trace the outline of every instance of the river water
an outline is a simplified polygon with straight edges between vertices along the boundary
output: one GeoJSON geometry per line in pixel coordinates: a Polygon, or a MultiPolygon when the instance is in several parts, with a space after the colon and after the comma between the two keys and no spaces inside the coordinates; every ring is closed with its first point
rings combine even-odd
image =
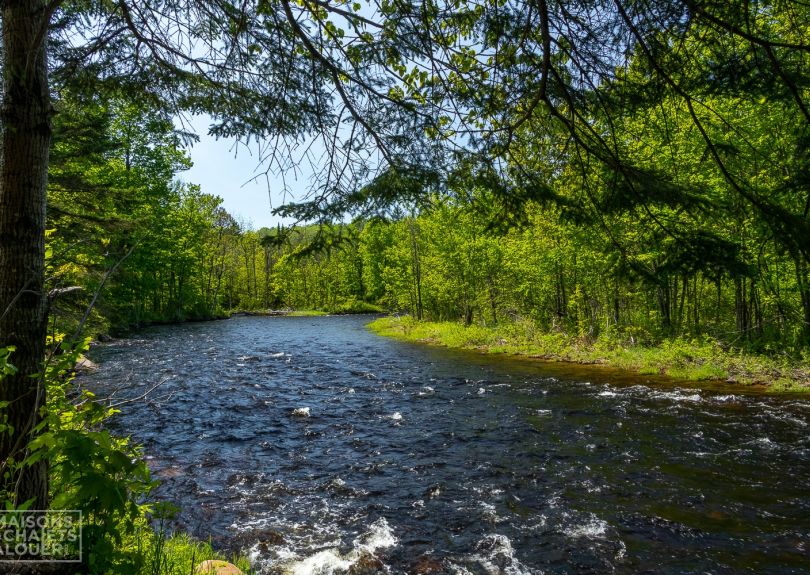
{"type": "Polygon", "coordinates": [[[117,399],[134,398],[163,381],[146,399],[126,404],[111,426],[141,443],[160,483],[157,496],[181,505],[180,525],[221,548],[249,553],[258,572],[270,574],[392,573],[480,575],[551,574],[810,573],[810,398],[764,395],[726,386],[705,390],[608,371],[440,349],[381,338],[364,329],[369,317],[249,317],[149,329],[132,338],[98,346],[92,354],[102,369],[79,381],[102,395],[114,393],[117,399]]]}

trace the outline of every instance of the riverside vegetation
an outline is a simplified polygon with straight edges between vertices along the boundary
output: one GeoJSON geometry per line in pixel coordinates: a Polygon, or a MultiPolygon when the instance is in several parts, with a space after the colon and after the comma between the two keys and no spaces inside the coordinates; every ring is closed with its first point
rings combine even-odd
{"type": "MultiPolygon", "coordinates": [[[[221,207],[221,200],[175,178],[190,163],[169,119],[119,101],[80,103],[66,95],[56,125],[58,131],[84,136],[58,139],[53,151],[47,260],[52,292],[68,292],[54,300],[49,316],[51,337],[81,329],[92,334],[117,333],[148,323],[224,317],[236,310],[251,311],[284,308],[321,313],[377,313],[390,310],[437,322],[459,321],[467,329],[433,325],[406,329],[417,338],[576,361],[607,362],[620,367],[699,379],[718,378],[767,384],[773,389],[802,389],[807,382],[808,282],[805,260],[781,246],[755,212],[738,209],[725,200],[713,209],[713,218],[693,218],[665,205],[656,207],[654,216],[678,225],[697,244],[685,247],[641,222],[653,208],[635,208],[610,215],[610,227],[575,220],[562,208],[535,204],[523,207],[520,220],[501,225],[499,204],[481,188],[461,188],[454,197],[432,197],[417,209],[396,208],[385,217],[360,217],[351,222],[254,230],[238,222],[221,207]]],[[[558,193],[575,195],[576,185],[561,173],[558,193]]],[[[701,160],[696,148],[691,157],[683,151],[683,165],[698,165],[701,160]]],[[[777,120],[768,124],[758,117],[760,129],[778,134],[777,120]]],[[[723,197],[725,186],[716,179],[711,193],[723,197]]],[[[666,121],[678,122],[677,108],[666,121]]]]}
{"type": "Polygon", "coordinates": [[[443,324],[402,324],[401,334],[458,345],[614,364],[693,377],[728,377],[780,387],[805,385],[810,337],[810,126],[808,79],[810,9],[801,3],[684,1],[512,2],[262,2],[239,8],[229,1],[80,3],[27,0],[8,4],[2,15],[3,144],[0,148],[0,408],[0,492],[8,507],[61,505],[88,510],[88,572],[167,572],[162,538],[136,534],[148,521],[149,475],[134,446],[108,435],[101,424],[115,406],[77,392],[69,371],[90,336],[120,332],[149,323],[216,318],[234,311],[287,307],[333,312],[390,310],[443,324]],[[310,199],[277,209],[303,225],[253,230],[223,210],[221,199],[177,178],[190,161],[183,148],[195,138],[174,125],[180,112],[212,114],[212,134],[266,143],[272,170],[287,171],[301,142],[320,136],[328,160],[310,199]]]}

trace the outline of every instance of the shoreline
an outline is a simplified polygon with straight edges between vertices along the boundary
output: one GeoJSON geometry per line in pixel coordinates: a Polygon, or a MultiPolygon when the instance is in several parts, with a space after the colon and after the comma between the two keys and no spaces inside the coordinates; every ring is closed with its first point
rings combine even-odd
{"type": "Polygon", "coordinates": [[[585,342],[561,333],[546,333],[529,324],[505,324],[495,328],[472,325],[465,327],[461,323],[417,321],[409,316],[387,316],[370,322],[366,327],[378,335],[408,342],[477,352],[483,354],[498,354],[552,363],[560,363],[618,370],[641,376],[661,376],[694,384],[732,385],[750,387],[752,391],[774,394],[781,393],[810,393],[810,365],[785,358],[776,358],[731,350],[724,350],[718,342],[711,340],[687,340],[680,338],[665,340],[653,347],[625,342],[600,340],[585,342]]]}

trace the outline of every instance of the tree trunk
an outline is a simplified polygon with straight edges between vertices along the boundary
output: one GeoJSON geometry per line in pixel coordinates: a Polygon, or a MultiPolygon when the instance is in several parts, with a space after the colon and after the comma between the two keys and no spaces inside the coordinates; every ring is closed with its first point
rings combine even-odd
{"type": "Polygon", "coordinates": [[[620,318],[620,300],[619,293],[618,280],[614,280],[613,289],[613,296],[612,300],[613,306],[613,319],[614,325],[618,330],[620,318]]]}
{"type": "MultiPolygon", "coordinates": [[[[688,280],[685,275],[682,279],[682,289],[679,303],[677,320],[678,324],[678,332],[682,331],[684,324],[688,324],[688,318],[684,322],[684,311],[688,293],[688,280]]],[[[678,281],[677,276],[674,281],[675,285],[675,290],[677,293],[678,281]]],[[[688,314],[688,308],[687,311],[687,316],[688,314]]]]}
{"type": "Polygon", "coordinates": [[[694,329],[696,334],[699,334],[701,332],[700,327],[700,298],[699,294],[702,293],[703,289],[704,278],[705,277],[701,276],[700,285],[700,290],[698,287],[698,278],[695,274],[694,281],[694,329]]]}
{"type": "Polygon", "coordinates": [[[672,304],[671,299],[670,282],[668,277],[666,280],[661,282],[658,287],[656,293],[660,316],[660,328],[666,333],[670,333],[672,328],[671,313],[672,304]]]}
{"type": "Polygon", "coordinates": [[[567,298],[564,272],[563,265],[556,261],[555,266],[555,314],[557,319],[562,320],[567,314],[568,303],[567,298]]]}
{"type": "Polygon", "coordinates": [[[269,295],[270,291],[271,269],[271,259],[269,247],[265,246],[263,247],[264,254],[264,274],[263,297],[263,309],[270,309],[269,295]]]}
{"type": "Polygon", "coordinates": [[[746,339],[750,339],[750,320],[748,312],[748,298],[745,278],[739,277],[735,277],[734,281],[735,285],[735,320],[736,330],[746,339]]]}
{"type": "Polygon", "coordinates": [[[464,311],[464,325],[468,327],[472,324],[473,318],[473,308],[468,299],[465,296],[464,311]]]}
{"type": "Polygon", "coordinates": [[[422,288],[422,280],[420,256],[418,242],[418,231],[414,225],[414,214],[408,220],[409,228],[412,265],[412,273],[414,278],[415,296],[415,310],[417,319],[421,321],[423,317],[422,288]]]}
{"type": "MultiPolygon", "coordinates": [[[[18,369],[16,375],[7,377],[0,386],[0,401],[11,402],[2,412],[13,431],[0,433],[0,466],[22,458],[32,429],[40,420],[38,409],[45,404],[45,392],[39,378],[31,376],[41,372],[45,352],[46,316],[46,297],[44,291],[44,238],[47,174],[51,133],[51,108],[48,85],[45,43],[48,16],[45,1],[10,1],[3,2],[2,25],[4,57],[0,165],[0,345],[17,347],[10,360],[18,369]]],[[[11,494],[18,504],[34,498],[32,509],[47,509],[47,467],[42,460],[3,481],[1,488],[11,494]]]]}
{"type": "Polygon", "coordinates": [[[807,263],[802,255],[794,254],[793,256],[797,283],[799,290],[802,312],[802,326],[801,337],[804,342],[810,342],[810,285],[808,285],[808,272],[807,263]]]}

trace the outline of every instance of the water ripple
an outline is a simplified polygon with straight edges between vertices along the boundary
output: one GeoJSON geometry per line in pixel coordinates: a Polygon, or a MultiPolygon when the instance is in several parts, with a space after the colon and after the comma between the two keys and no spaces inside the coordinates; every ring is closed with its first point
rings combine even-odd
{"type": "Polygon", "coordinates": [[[92,356],[103,368],[79,381],[102,396],[114,392],[119,400],[138,396],[162,379],[166,380],[147,400],[129,404],[111,425],[145,445],[148,462],[162,482],[156,494],[181,505],[180,525],[223,549],[247,551],[263,574],[426,573],[489,575],[556,573],[807,573],[810,532],[810,400],[757,396],[738,388],[699,390],[638,376],[402,344],[371,335],[358,317],[286,318],[239,317],[230,320],[151,329],[134,338],[97,346],[92,356]]]}

